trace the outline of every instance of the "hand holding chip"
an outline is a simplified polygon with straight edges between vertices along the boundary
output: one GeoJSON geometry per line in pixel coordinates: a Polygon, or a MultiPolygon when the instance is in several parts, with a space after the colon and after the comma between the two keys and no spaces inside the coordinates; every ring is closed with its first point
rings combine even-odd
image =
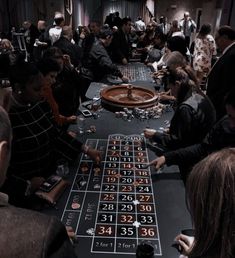
{"type": "Polygon", "coordinates": [[[144,132],[143,130],[145,138],[150,139],[155,135],[156,131],[157,130],[153,129],[146,128],[145,130],[144,128],[144,132]]]}
{"type": "Polygon", "coordinates": [[[177,243],[180,245],[180,252],[184,255],[188,256],[193,246],[194,242],[194,237],[185,235],[183,234],[178,234],[180,235],[176,236],[175,241],[177,243]]]}
{"type": "Polygon", "coordinates": [[[86,153],[96,164],[100,164],[100,163],[102,159],[102,152],[92,148],[88,147],[85,151],[85,155],[86,153]]]}

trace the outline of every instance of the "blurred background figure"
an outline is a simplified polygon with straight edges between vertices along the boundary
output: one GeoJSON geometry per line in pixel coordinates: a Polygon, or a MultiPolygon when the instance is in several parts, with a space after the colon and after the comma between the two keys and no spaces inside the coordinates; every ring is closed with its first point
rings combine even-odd
{"type": "Polygon", "coordinates": [[[185,12],[184,14],[184,18],[180,21],[181,32],[182,31],[185,37],[186,43],[188,48],[189,48],[191,40],[191,34],[195,31],[196,27],[196,23],[191,19],[189,12],[185,12]]]}
{"type": "Polygon", "coordinates": [[[204,76],[205,78],[209,72],[211,68],[212,60],[212,58],[215,58],[216,54],[217,54],[215,41],[213,37],[210,33],[211,33],[211,25],[209,24],[203,24],[201,27],[199,32],[195,40],[194,50],[193,55],[193,67],[196,73],[199,83],[201,83],[204,76]]]}

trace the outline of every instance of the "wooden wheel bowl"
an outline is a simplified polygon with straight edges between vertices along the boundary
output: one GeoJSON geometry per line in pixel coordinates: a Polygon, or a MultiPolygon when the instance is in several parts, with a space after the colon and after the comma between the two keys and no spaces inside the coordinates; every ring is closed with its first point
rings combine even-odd
{"type": "Polygon", "coordinates": [[[110,109],[116,109],[114,110],[125,108],[147,108],[153,106],[157,101],[158,97],[153,90],[128,84],[120,84],[122,85],[106,87],[100,92],[102,104],[107,108],[110,109]]]}

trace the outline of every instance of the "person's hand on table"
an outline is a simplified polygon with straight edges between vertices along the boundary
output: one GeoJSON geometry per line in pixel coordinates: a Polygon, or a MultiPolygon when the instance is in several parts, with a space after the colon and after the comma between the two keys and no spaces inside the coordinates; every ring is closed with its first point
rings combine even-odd
{"type": "Polygon", "coordinates": [[[129,82],[129,79],[126,77],[124,76],[121,78],[122,82],[127,83],[129,82]]]}
{"type": "Polygon", "coordinates": [[[153,137],[156,132],[156,131],[157,130],[153,129],[146,128],[145,130],[144,128],[144,132],[143,130],[145,138],[150,139],[153,137]]]}
{"type": "Polygon", "coordinates": [[[176,236],[175,241],[177,243],[180,245],[182,251],[180,252],[184,255],[188,256],[190,253],[190,252],[192,249],[194,242],[194,237],[185,235],[184,234],[180,234],[176,236]]]}
{"type": "Polygon", "coordinates": [[[33,177],[30,181],[31,185],[30,186],[30,194],[34,193],[37,189],[38,190],[45,180],[45,178],[41,177],[33,177]]]}
{"type": "Polygon", "coordinates": [[[70,226],[66,226],[66,230],[69,238],[73,245],[74,241],[75,239],[76,241],[76,236],[74,231],[72,227],[70,226]]]}
{"type": "Polygon", "coordinates": [[[122,61],[123,66],[124,65],[128,64],[128,62],[126,58],[123,58],[122,61]]]}
{"type": "Polygon", "coordinates": [[[166,159],[165,161],[165,156],[161,156],[157,158],[150,162],[149,165],[154,165],[157,172],[164,164],[165,166],[166,159]]]}
{"type": "Polygon", "coordinates": [[[76,122],[77,117],[74,115],[67,117],[67,119],[68,123],[72,123],[76,122]]]}
{"type": "Polygon", "coordinates": [[[82,149],[84,153],[88,155],[96,164],[100,164],[102,157],[102,152],[92,148],[86,145],[83,145],[82,149]]]}

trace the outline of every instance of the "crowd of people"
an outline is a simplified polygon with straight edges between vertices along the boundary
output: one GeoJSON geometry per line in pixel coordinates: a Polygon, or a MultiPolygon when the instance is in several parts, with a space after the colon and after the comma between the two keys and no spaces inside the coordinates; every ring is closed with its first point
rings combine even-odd
{"type": "MultiPolygon", "coordinates": [[[[26,252],[31,252],[31,257],[69,257],[76,257],[64,227],[59,221],[27,210],[15,208],[7,203],[25,208],[31,208],[37,197],[35,193],[46,179],[55,172],[57,161],[62,158],[70,162],[75,160],[82,151],[98,163],[101,161],[101,153],[79,141],[67,131],[69,124],[76,122],[76,114],[80,103],[87,100],[86,92],[91,82],[100,82],[109,74],[119,77],[124,83],[128,83],[128,78],[122,74],[117,64],[127,65],[131,60],[136,58],[154,69],[153,78],[165,86],[160,95],[160,100],[172,103],[174,112],[169,128],[162,133],[157,132],[155,128],[144,130],[144,136],[162,148],[156,150],[157,158],[150,162],[157,170],[164,165],[179,165],[181,177],[186,185],[186,194],[195,232],[194,242],[189,242],[185,235],[176,236],[176,240],[181,246],[184,254],[190,257],[206,257],[231,258],[235,256],[234,225],[234,204],[235,146],[235,78],[233,74],[235,63],[235,30],[229,26],[222,26],[216,31],[215,38],[211,35],[211,25],[206,23],[200,27],[194,41],[192,35],[197,27],[187,11],[183,14],[185,18],[168,23],[166,17],[161,16],[158,23],[155,18],[146,24],[140,16],[134,23],[130,17],[120,18],[118,13],[107,16],[104,25],[98,21],[91,21],[89,26],[79,26],[74,32],[70,26],[65,25],[65,19],[62,13],[56,11],[53,25],[47,25],[45,21],[40,20],[36,26],[29,21],[24,21],[21,28],[26,44],[26,49],[24,53],[19,49],[13,31],[11,39],[3,38],[0,42],[0,76],[1,80],[0,103],[4,108],[0,108],[0,191],[0,208],[1,218],[0,249],[8,243],[5,235],[12,227],[16,232],[15,237],[19,247],[3,253],[3,257],[15,257],[13,251],[18,252],[23,245],[17,240],[23,232],[30,235],[30,250],[26,247],[20,250],[22,258],[26,252]],[[40,233],[36,238],[30,225],[36,222],[34,228],[40,227],[40,233]],[[48,247],[42,244],[46,238],[52,241],[47,241],[48,247]],[[54,246],[57,238],[60,244],[54,246]],[[207,84],[201,84],[206,78],[207,84]]],[[[73,234],[67,229],[68,236],[73,234]]]]}

